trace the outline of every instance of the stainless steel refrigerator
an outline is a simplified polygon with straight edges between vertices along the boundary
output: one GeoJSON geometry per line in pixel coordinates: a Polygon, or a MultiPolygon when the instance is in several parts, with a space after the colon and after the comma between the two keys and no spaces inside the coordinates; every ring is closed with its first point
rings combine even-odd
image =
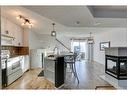
{"type": "Polygon", "coordinates": [[[44,49],[33,49],[31,50],[30,51],[30,61],[31,65],[29,66],[33,69],[34,68],[43,68],[44,62],[44,57],[46,53],[46,50],[44,49]]]}

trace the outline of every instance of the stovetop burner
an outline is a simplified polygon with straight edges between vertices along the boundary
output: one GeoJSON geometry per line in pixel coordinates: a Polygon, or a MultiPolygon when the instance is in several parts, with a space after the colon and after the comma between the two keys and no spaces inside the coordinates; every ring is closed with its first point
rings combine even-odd
{"type": "Polygon", "coordinates": [[[10,56],[10,51],[8,50],[1,50],[1,59],[8,59],[10,56]]]}

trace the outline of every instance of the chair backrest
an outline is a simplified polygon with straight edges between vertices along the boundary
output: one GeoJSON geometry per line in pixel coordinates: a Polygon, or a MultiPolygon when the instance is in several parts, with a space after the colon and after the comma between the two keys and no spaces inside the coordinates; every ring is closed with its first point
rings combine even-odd
{"type": "Polygon", "coordinates": [[[77,53],[74,53],[74,56],[75,62],[78,55],[77,53]]]}
{"type": "Polygon", "coordinates": [[[75,54],[71,55],[66,55],[65,58],[65,62],[68,63],[75,63],[77,55],[75,54]]]}

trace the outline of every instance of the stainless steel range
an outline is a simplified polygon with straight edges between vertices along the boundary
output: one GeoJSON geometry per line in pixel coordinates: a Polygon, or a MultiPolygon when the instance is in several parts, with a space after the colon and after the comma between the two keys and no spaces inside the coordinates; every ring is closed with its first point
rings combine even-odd
{"type": "Polygon", "coordinates": [[[5,87],[12,83],[13,82],[17,79],[22,76],[23,72],[22,74],[22,57],[20,56],[12,58],[10,58],[10,54],[9,50],[2,50],[1,52],[1,56],[2,70],[2,86],[5,87]]]}
{"type": "Polygon", "coordinates": [[[2,85],[3,87],[7,86],[7,59],[8,59],[10,54],[9,50],[1,50],[1,60],[2,74],[2,85]]]}

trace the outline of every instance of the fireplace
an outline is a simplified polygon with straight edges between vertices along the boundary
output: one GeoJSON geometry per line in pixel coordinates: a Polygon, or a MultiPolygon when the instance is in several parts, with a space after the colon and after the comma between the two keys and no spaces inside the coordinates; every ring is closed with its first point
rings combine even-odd
{"type": "Polygon", "coordinates": [[[105,73],[106,73],[111,76],[119,80],[122,80],[127,79],[127,48],[108,48],[110,49],[106,49],[105,62],[105,73]]]}
{"type": "Polygon", "coordinates": [[[127,57],[116,56],[106,55],[106,66],[105,64],[106,68],[105,66],[105,72],[110,75],[118,79],[127,79],[127,57]]]}

